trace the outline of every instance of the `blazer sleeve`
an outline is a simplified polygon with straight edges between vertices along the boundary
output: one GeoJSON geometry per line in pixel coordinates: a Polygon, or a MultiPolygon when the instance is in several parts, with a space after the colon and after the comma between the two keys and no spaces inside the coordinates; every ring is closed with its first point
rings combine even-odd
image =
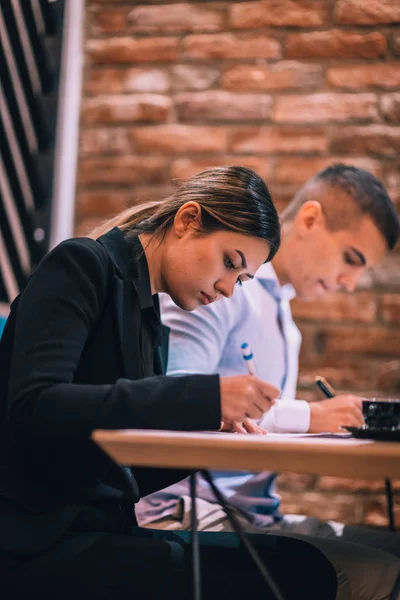
{"type": "Polygon", "coordinates": [[[90,385],[74,383],[74,376],[83,348],[103,309],[107,297],[111,264],[106,250],[95,241],[87,238],[64,241],[44,259],[30,279],[19,300],[16,319],[8,391],[7,416],[15,437],[24,441],[39,442],[85,441],[94,429],[144,428],[189,430],[202,429],[218,429],[220,422],[219,380],[217,376],[199,376],[176,378],[161,376],[135,381],[120,379],[110,385],[90,385]]]}

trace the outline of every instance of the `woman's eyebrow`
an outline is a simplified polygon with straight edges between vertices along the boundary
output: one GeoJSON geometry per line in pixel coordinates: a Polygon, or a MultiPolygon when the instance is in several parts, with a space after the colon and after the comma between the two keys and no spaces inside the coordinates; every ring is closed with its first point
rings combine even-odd
{"type": "Polygon", "coordinates": [[[235,249],[235,250],[240,256],[242,261],[241,266],[243,268],[247,268],[247,262],[245,257],[242,251],[235,249]]]}
{"type": "MultiPolygon", "coordinates": [[[[247,262],[245,256],[241,250],[235,249],[236,252],[240,255],[241,259],[241,267],[243,268],[247,268],[247,262]]],[[[248,279],[254,279],[254,275],[250,274],[251,273],[247,273],[245,274],[248,279]]]]}

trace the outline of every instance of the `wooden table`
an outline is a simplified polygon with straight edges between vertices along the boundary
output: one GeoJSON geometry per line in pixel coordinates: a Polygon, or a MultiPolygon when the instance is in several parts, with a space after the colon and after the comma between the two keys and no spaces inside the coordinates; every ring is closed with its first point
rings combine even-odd
{"type": "MultiPolygon", "coordinates": [[[[295,437],[272,434],[264,435],[242,435],[238,434],[140,430],[121,430],[117,431],[99,430],[93,433],[93,440],[115,460],[126,465],[204,470],[215,469],[221,470],[276,471],[292,471],[298,473],[365,478],[383,478],[390,484],[390,478],[400,478],[400,444],[348,438],[295,437]]],[[[196,491],[195,476],[191,475],[192,519],[193,600],[201,600],[199,549],[195,505],[196,491]]],[[[264,573],[264,577],[277,600],[283,597],[263,564],[258,565],[264,573]]],[[[242,539],[256,562],[260,562],[251,545],[242,534],[242,539]]]]}
{"type": "Polygon", "coordinates": [[[330,439],[319,437],[294,437],[270,434],[265,436],[252,434],[247,435],[220,433],[207,433],[142,430],[121,430],[117,431],[100,430],[93,432],[93,438],[112,458],[121,463],[130,465],[175,468],[260,471],[264,470],[285,472],[308,473],[312,474],[376,479],[385,478],[400,479],[400,444],[393,442],[379,442],[348,438],[330,439]]]}

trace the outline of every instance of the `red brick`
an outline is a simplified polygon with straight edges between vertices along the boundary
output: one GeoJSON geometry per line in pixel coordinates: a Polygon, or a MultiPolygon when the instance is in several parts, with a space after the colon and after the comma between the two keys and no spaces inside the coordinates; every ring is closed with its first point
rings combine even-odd
{"type": "Polygon", "coordinates": [[[89,27],[89,36],[95,36],[100,34],[117,33],[125,33],[128,28],[128,23],[127,19],[130,9],[129,7],[97,7],[99,6],[90,8],[87,12],[89,27]]]}
{"type": "MultiPolygon", "coordinates": [[[[160,5],[181,4],[183,0],[140,0],[140,5],[160,5]]],[[[89,0],[88,3],[101,4],[108,4],[106,5],[115,4],[138,4],[138,2],[134,2],[134,0],[89,0]]]]}
{"type": "Polygon", "coordinates": [[[120,37],[116,38],[93,40],[87,41],[85,48],[88,59],[93,63],[100,64],[108,64],[150,62],[154,61],[167,62],[173,61],[177,58],[179,49],[179,39],[170,37],[154,38],[156,37],[135,39],[131,37],[120,37]]]}
{"type": "Polygon", "coordinates": [[[84,156],[86,155],[115,154],[129,153],[130,149],[130,146],[127,132],[125,128],[98,128],[94,129],[82,129],[80,135],[80,154],[84,156]]]}
{"type": "Polygon", "coordinates": [[[230,23],[233,28],[258,28],[267,26],[286,27],[294,26],[297,27],[318,27],[327,23],[329,6],[324,0],[265,0],[261,1],[244,3],[234,3],[230,5],[230,23]]]}
{"type": "Polygon", "coordinates": [[[174,91],[186,91],[195,90],[200,91],[208,89],[218,82],[219,76],[220,74],[218,69],[210,66],[187,65],[181,64],[171,68],[171,74],[172,86],[174,91]]]}
{"type": "Polygon", "coordinates": [[[124,72],[123,71],[111,68],[103,68],[99,69],[93,69],[85,74],[83,87],[84,95],[91,95],[107,93],[118,93],[123,91],[124,72]]]}
{"type": "Polygon", "coordinates": [[[235,153],[278,154],[291,153],[295,154],[316,153],[326,153],[328,147],[327,140],[324,129],[320,128],[285,126],[271,126],[262,128],[252,127],[234,128],[231,137],[231,148],[235,153]]]}
{"type": "Polygon", "coordinates": [[[364,288],[368,287],[387,288],[396,291],[400,289],[400,283],[399,254],[398,252],[390,252],[379,264],[377,268],[365,272],[362,279],[360,282],[364,288]]]}
{"type": "Polygon", "coordinates": [[[150,68],[135,67],[131,68],[98,68],[90,70],[85,78],[84,93],[90,95],[129,92],[157,92],[162,93],[168,91],[170,86],[168,73],[164,69],[150,68]]]}
{"type": "Polygon", "coordinates": [[[375,95],[370,93],[348,94],[322,93],[312,95],[300,96],[295,95],[281,96],[276,98],[275,104],[273,112],[273,117],[276,122],[307,123],[338,122],[355,121],[374,120],[378,117],[377,106],[377,99],[375,95]]]}
{"type": "Polygon", "coordinates": [[[398,214],[400,214],[400,188],[397,186],[392,188],[389,183],[386,183],[386,188],[390,197],[395,205],[397,210],[398,214]]]}
{"type": "Polygon", "coordinates": [[[393,127],[381,125],[373,125],[364,127],[352,127],[336,129],[332,132],[331,141],[331,151],[334,153],[361,154],[371,154],[381,156],[394,157],[399,155],[400,151],[400,127],[393,127]]]}
{"type": "Polygon", "coordinates": [[[137,94],[135,95],[102,95],[84,100],[82,108],[82,118],[86,123],[123,122],[161,122],[166,120],[173,102],[169,97],[155,94],[137,94]]]}
{"type": "Polygon", "coordinates": [[[381,97],[381,111],[386,120],[393,122],[400,121],[400,93],[394,93],[390,94],[386,94],[381,97]]]}
{"type": "Polygon", "coordinates": [[[286,39],[284,49],[284,55],[288,58],[376,58],[385,55],[387,47],[387,42],[386,38],[383,34],[376,32],[361,34],[334,29],[328,31],[304,33],[299,33],[289,34],[286,39]]]}
{"type": "Polygon", "coordinates": [[[240,34],[229,33],[225,33],[209,35],[189,35],[184,38],[183,43],[183,55],[189,59],[206,60],[233,59],[247,59],[252,58],[259,59],[263,58],[268,59],[276,59],[280,57],[281,53],[281,46],[278,40],[263,34],[253,35],[248,33],[240,34]]]}
{"type": "Polygon", "coordinates": [[[316,475],[308,474],[280,473],[277,479],[277,484],[280,491],[284,490],[301,492],[314,490],[316,482],[318,478],[316,475]]]}
{"type": "Polygon", "coordinates": [[[268,181],[268,187],[272,196],[275,206],[280,214],[286,207],[293,198],[295,194],[298,190],[298,186],[289,184],[283,185],[275,183],[272,181],[268,181]]]}
{"type": "Polygon", "coordinates": [[[360,522],[363,515],[362,506],[356,496],[348,494],[322,494],[315,491],[298,493],[297,491],[291,492],[277,488],[282,500],[280,509],[283,514],[303,514],[315,517],[324,520],[335,520],[349,524],[360,522]]]}
{"type": "MultiPolygon", "coordinates": [[[[378,497],[375,496],[366,503],[365,510],[365,516],[364,520],[365,524],[371,526],[384,527],[386,528],[388,524],[387,507],[387,500],[385,494],[378,497]]],[[[398,507],[395,498],[394,509],[394,518],[396,527],[400,526],[400,508],[398,507]]]]}
{"type": "MultiPolygon", "coordinates": [[[[315,382],[315,376],[318,374],[324,376],[339,394],[342,390],[351,390],[355,393],[359,393],[364,394],[363,390],[373,389],[379,388],[379,383],[382,375],[387,374],[383,370],[382,358],[374,359],[363,356],[362,361],[360,360],[359,356],[350,354],[318,355],[315,352],[316,348],[315,327],[314,328],[314,339],[311,339],[311,335],[307,335],[307,340],[303,340],[302,349],[300,356],[299,378],[298,383],[300,387],[307,388],[316,389],[315,382]]],[[[302,333],[304,329],[304,323],[299,323],[302,333]]],[[[318,400],[322,399],[322,393],[318,392],[318,400]]]]}
{"type": "Polygon", "coordinates": [[[385,485],[383,479],[379,480],[368,480],[344,478],[326,476],[322,476],[319,478],[318,485],[319,489],[323,491],[344,491],[355,492],[366,491],[381,492],[385,490],[385,485]]]}
{"type": "Polygon", "coordinates": [[[133,189],[134,199],[135,197],[135,203],[141,203],[151,201],[156,201],[161,200],[171,195],[175,191],[177,187],[176,183],[168,180],[157,185],[157,184],[152,185],[151,183],[147,184],[139,185],[135,185],[133,189]]]}
{"type": "Polygon", "coordinates": [[[144,153],[149,152],[153,153],[158,152],[168,155],[172,154],[201,153],[207,152],[209,153],[226,151],[227,145],[227,130],[221,127],[194,126],[186,125],[171,124],[159,126],[133,128],[130,132],[130,138],[134,145],[136,151],[144,153]]]}
{"type": "MultiPolygon", "coordinates": [[[[140,0],[140,5],[161,5],[180,4],[183,0],[140,0]]],[[[101,4],[108,4],[106,5],[115,4],[128,4],[128,3],[132,5],[137,3],[132,0],[89,0],[88,3],[101,4]]]]}
{"type": "Polygon", "coordinates": [[[327,295],[323,296],[317,300],[305,302],[297,299],[293,300],[291,304],[293,314],[295,318],[338,322],[351,321],[370,323],[374,322],[376,317],[376,299],[374,295],[367,292],[362,292],[355,294],[344,294],[346,293],[327,295]]]}
{"type": "Polygon", "coordinates": [[[123,70],[123,90],[133,92],[155,92],[164,93],[169,90],[170,85],[168,73],[164,70],[160,69],[142,68],[138,67],[123,70]]]}
{"type": "Polygon", "coordinates": [[[168,167],[168,162],[165,158],[151,157],[142,157],[122,156],[120,157],[109,157],[87,158],[80,160],[78,181],[82,184],[99,184],[103,183],[121,185],[128,185],[134,183],[151,183],[162,182],[169,178],[168,167]]]}
{"type": "Polygon", "coordinates": [[[175,99],[176,103],[176,108],[178,115],[181,120],[215,120],[228,121],[259,120],[263,121],[269,118],[271,110],[271,99],[268,95],[254,94],[236,94],[224,91],[206,91],[208,92],[190,93],[186,93],[178,94],[175,99]]]}
{"type": "Polygon", "coordinates": [[[381,311],[383,320],[387,322],[395,322],[400,323],[400,295],[390,294],[383,294],[381,300],[381,311]]]}
{"type": "Polygon", "coordinates": [[[297,322],[298,325],[301,332],[302,338],[301,350],[300,355],[300,360],[303,355],[307,356],[310,360],[314,358],[316,354],[317,332],[316,326],[307,322],[297,322]]]}
{"type": "Polygon", "coordinates": [[[384,24],[397,23],[400,19],[400,4],[395,0],[336,0],[334,11],[334,22],[342,24],[367,25],[384,24]]]}
{"type": "Polygon", "coordinates": [[[310,403],[316,401],[321,399],[317,397],[317,393],[315,390],[311,391],[307,391],[299,390],[299,393],[296,394],[296,398],[306,401],[310,403]]]}
{"type": "Polygon", "coordinates": [[[243,166],[251,169],[258,173],[267,183],[271,172],[271,164],[268,160],[257,157],[230,156],[228,155],[218,155],[207,158],[194,160],[183,158],[177,159],[172,162],[171,172],[171,176],[180,180],[185,180],[197,173],[205,169],[217,166],[227,166],[232,165],[243,166]]]}
{"type": "Polygon", "coordinates": [[[384,172],[386,185],[390,188],[400,188],[400,160],[388,163],[387,162],[384,172]]]}
{"type": "Polygon", "coordinates": [[[398,33],[393,33],[391,40],[391,47],[392,51],[395,56],[400,56],[400,32],[396,32],[398,33]]]}
{"type": "Polygon", "coordinates": [[[334,163],[341,162],[345,164],[349,164],[363,168],[379,176],[381,168],[380,163],[371,159],[342,157],[311,158],[304,158],[294,157],[277,158],[273,172],[274,181],[283,184],[302,184],[319,171],[334,163]]]}
{"type": "Polygon", "coordinates": [[[114,189],[85,190],[79,193],[76,208],[78,216],[82,218],[106,217],[116,214],[134,203],[133,195],[131,191],[118,190],[114,189]]]}
{"type": "Polygon", "coordinates": [[[293,61],[282,61],[274,65],[265,66],[247,65],[239,65],[226,69],[222,77],[222,87],[227,90],[248,91],[268,91],[278,89],[304,88],[306,90],[322,85],[322,78],[323,74],[322,67],[318,65],[304,64],[293,61]]]}
{"type": "Polygon", "coordinates": [[[400,329],[397,331],[379,326],[368,327],[342,326],[336,325],[334,326],[319,327],[319,332],[320,346],[325,353],[330,353],[353,352],[361,354],[389,355],[400,356],[400,348],[399,341],[400,329]]]}
{"type": "Polygon", "coordinates": [[[390,360],[385,362],[381,364],[380,369],[377,380],[377,384],[375,387],[380,390],[380,395],[384,393],[384,392],[388,392],[387,396],[399,397],[400,391],[400,359],[395,360],[390,360]]]}
{"type": "Polygon", "coordinates": [[[376,64],[357,65],[332,67],[327,70],[327,79],[330,84],[337,87],[341,87],[351,89],[355,89],[368,87],[372,87],[388,89],[395,88],[400,86],[400,64],[393,63],[389,64],[376,63],[376,64]]]}
{"type": "Polygon", "coordinates": [[[128,207],[134,205],[149,201],[161,200],[171,194],[174,188],[171,184],[150,185],[141,185],[135,184],[127,189],[113,188],[88,189],[79,193],[77,204],[77,215],[80,217],[105,217],[116,214],[128,207]]]}
{"type": "Polygon", "coordinates": [[[166,32],[201,31],[219,31],[224,27],[225,17],[225,7],[219,3],[208,3],[205,5],[197,5],[189,3],[181,3],[167,6],[138,6],[132,9],[128,17],[132,30],[149,33],[166,32]]]}
{"type": "Polygon", "coordinates": [[[104,217],[92,217],[85,219],[76,219],[73,236],[78,237],[84,237],[89,235],[92,230],[100,225],[104,222],[104,217]]]}

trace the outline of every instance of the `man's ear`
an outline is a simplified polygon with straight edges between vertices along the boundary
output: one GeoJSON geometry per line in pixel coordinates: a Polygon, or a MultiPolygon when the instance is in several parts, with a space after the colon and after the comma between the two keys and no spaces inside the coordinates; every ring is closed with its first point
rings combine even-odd
{"type": "Polygon", "coordinates": [[[299,233],[306,233],[310,231],[313,227],[318,226],[324,225],[325,221],[325,218],[323,213],[321,204],[317,201],[311,201],[311,200],[304,203],[300,208],[295,218],[295,224],[296,228],[299,233]]]}
{"type": "Polygon", "coordinates": [[[178,238],[181,237],[191,230],[198,230],[201,225],[201,216],[202,210],[200,205],[196,202],[190,201],[181,206],[174,217],[173,228],[178,238]]]}

